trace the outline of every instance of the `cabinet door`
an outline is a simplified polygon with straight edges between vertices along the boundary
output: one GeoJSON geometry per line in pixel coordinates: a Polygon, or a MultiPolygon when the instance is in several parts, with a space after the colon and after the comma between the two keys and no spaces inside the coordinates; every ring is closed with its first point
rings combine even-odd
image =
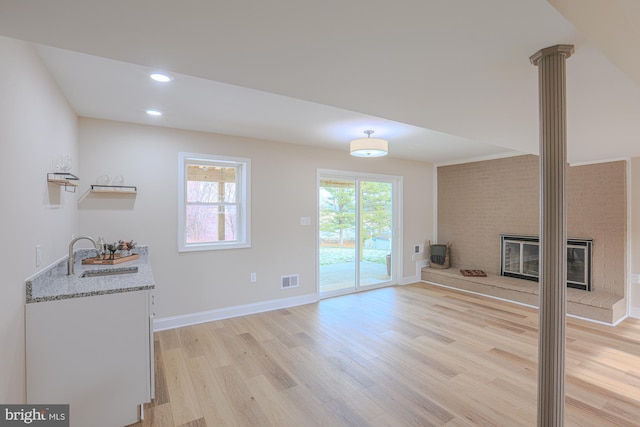
{"type": "Polygon", "coordinates": [[[42,404],[70,404],[70,426],[102,426],[127,425],[138,421],[138,405],[149,400],[150,393],[149,373],[150,365],[149,334],[149,291],[137,291],[124,293],[28,304],[26,308],[27,403],[42,404]]]}

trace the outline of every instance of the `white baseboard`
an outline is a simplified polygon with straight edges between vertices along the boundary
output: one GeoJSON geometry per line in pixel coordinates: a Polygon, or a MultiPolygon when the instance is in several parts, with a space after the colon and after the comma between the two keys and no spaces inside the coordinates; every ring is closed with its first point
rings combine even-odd
{"type": "Polygon", "coordinates": [[[419,275],[415,275],[417,276],[404,277],[401,282],[400,285],[407,285],[422,281],[419,275]]]}
{"type": "Polygon", "coordinates": [[[631,307],[629,310],[629,317],[638,318],[640,319],[640,307],[631,307]]]}
{"type": "Polygon", "coordinates": [[[280,309],[285,308],[318,302],[319,298],[317,294],[310,294],[297,297],[293,297],[267,301],[257,303],[235,306],[200,312],[154,319],[154,332],[219,320],[280,309]]]}
{"type": "Polygon", "coordinates": [[[400,285],[404,285],[416,283],[421,281],[421,272],[422,268],[427,266],[428,264],[428,260],[425,259],[416,261],[416,272],[415,276],[403,277],[401,282],[400,285]]]}

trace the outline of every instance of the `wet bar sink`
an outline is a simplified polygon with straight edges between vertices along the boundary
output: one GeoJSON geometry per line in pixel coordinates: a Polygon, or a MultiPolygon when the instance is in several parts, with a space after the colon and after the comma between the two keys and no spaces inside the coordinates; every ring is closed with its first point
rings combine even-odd
{"type": "Polygon", "coordinates": [[[129,274],[138,272],[138,267],[136,266],[134,267],[127,267],[106,269],[88,270],[83,272],[80,276],[81,278],[90,277],[107,276],[123,274],[129,274]]]}

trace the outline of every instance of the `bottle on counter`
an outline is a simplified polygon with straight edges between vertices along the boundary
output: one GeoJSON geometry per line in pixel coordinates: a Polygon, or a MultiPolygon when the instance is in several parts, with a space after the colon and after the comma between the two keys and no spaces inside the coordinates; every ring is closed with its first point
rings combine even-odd
{"type": "Polygon", "coordinates": [[[106,246],[103,237],[99,237],[97,242],[98,244],[98,257],[99,259],[103,259],[106,252],[106,246]]]}

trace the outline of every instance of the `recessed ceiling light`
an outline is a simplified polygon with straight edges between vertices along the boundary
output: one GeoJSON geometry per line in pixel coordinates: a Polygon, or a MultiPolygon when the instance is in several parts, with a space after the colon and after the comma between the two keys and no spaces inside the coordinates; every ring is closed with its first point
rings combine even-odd
{"type": "Polygon", "coordinates": [[[161,116],[163,115],[162,111],[155,109],[147,109],[146,112],[148,115],[153,116],[161,116]]]}
{"type": "Polygon", "coordinates": [[[150,74],[150,78],[155,81],[163,83],[169,82],[173,80],[173,77],[165,73],[156,72],[150,74]]]}

